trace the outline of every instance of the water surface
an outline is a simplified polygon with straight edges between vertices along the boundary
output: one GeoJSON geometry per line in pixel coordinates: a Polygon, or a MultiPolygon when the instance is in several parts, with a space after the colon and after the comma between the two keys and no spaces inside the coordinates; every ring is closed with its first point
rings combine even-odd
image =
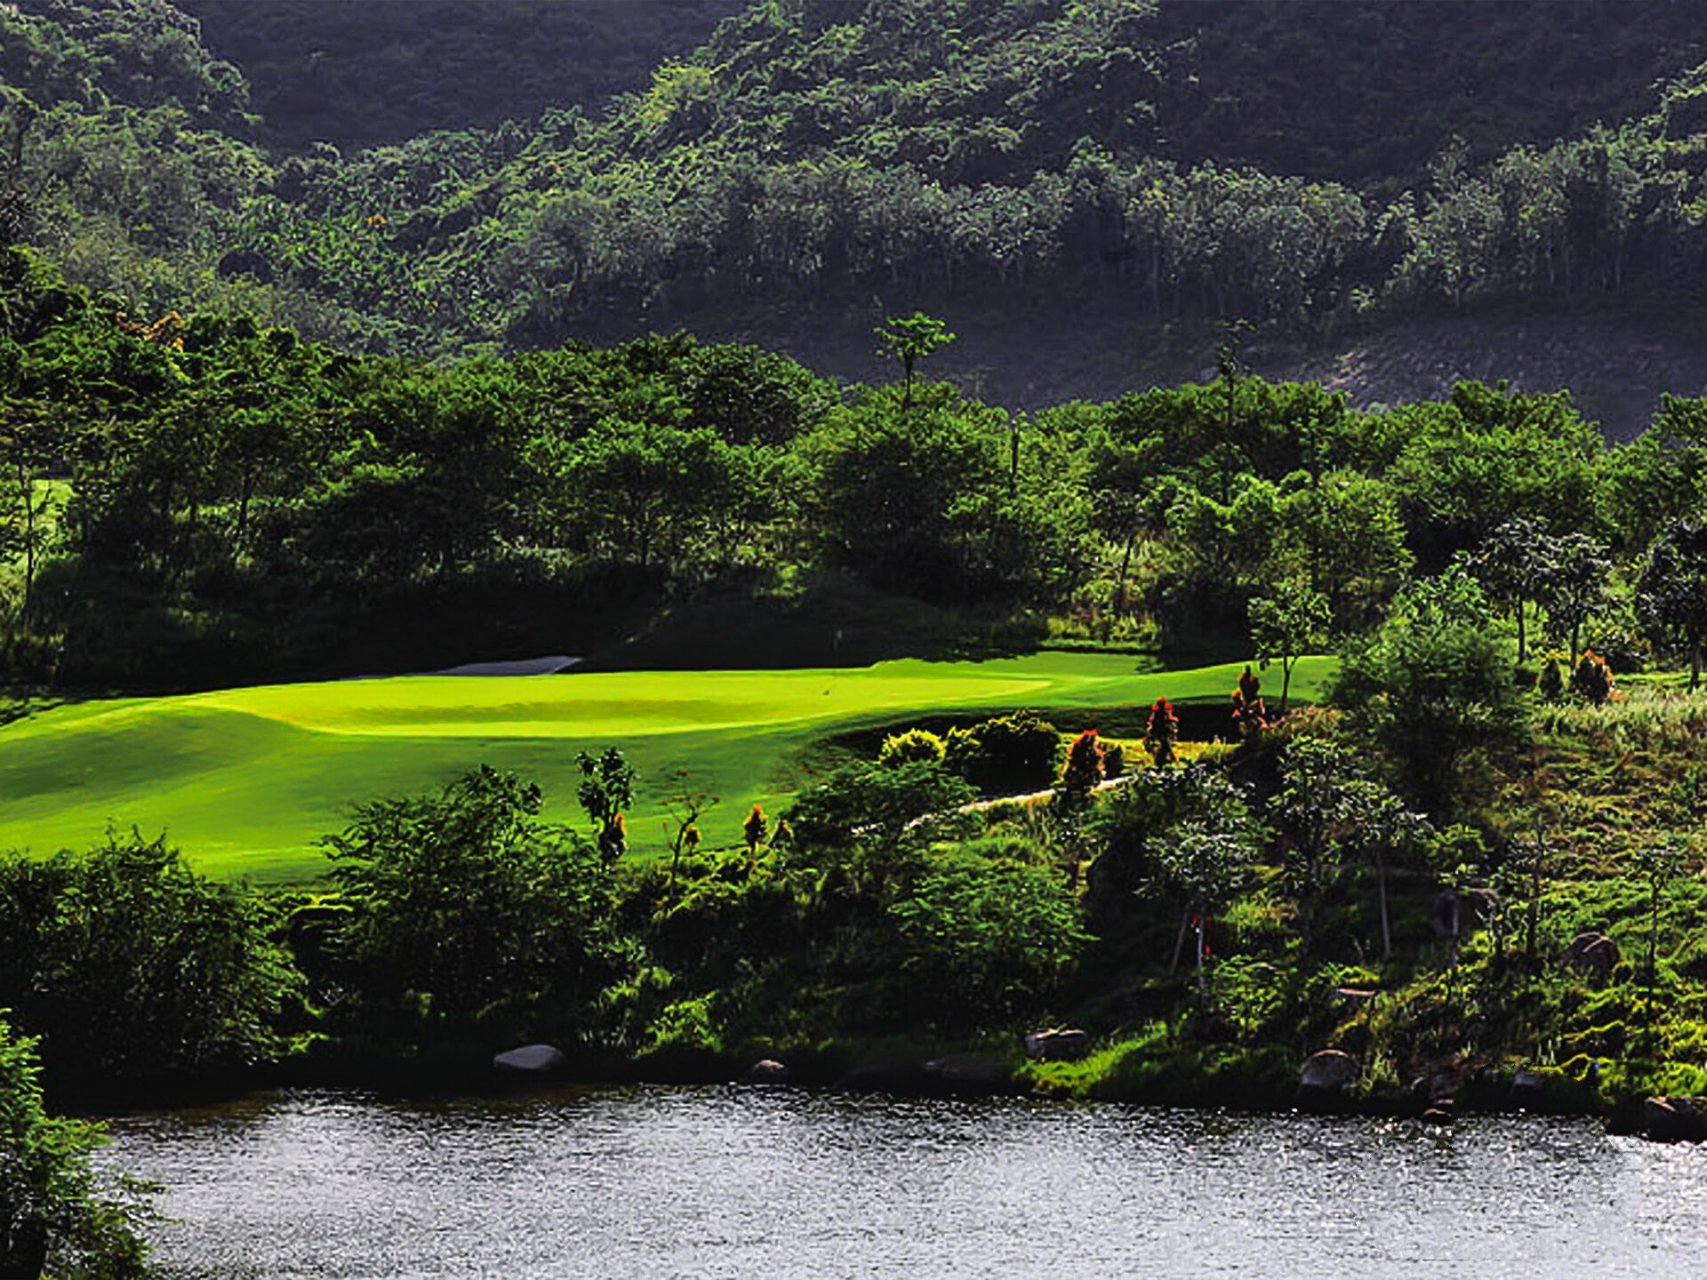
{"type": "Polygon", "coordinates": [[[522,1098],[407,1105],[344,1092],[286,1092],[212,1109],[120,1117],[106,1159],[168,1186],[160,1207],[179,1222],[159,1229],[160,1256],[179,1274],[202,1277],[1157,1276],[1685,1276],[1701,1274],[1707,1252],[1707,1150],[1608,1137],[1596,1121],[1474,1117],[1443,1133],[1400,1121],[1245,1115],[1019,1101],[962,1103],[778,1091],[649,1087],[566,1091],[522,1098]]]}

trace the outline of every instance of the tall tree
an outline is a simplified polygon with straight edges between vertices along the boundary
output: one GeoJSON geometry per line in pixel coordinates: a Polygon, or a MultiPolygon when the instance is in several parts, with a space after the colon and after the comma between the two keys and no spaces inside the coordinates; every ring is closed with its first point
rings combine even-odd
{"type": "Polygon", "coordinates": [[[955,340],[956,335],[948,330],[943,322],[922,312],[916,312],[910,317],[892,317],[874,331],[879,341],[879,354],[900,361],[904,371],[903,411],[910,409],[912,396],[915,367],[919,360],[928,356],[955,340]]]}
{"type": "Polygon", "coordinates": [[[1651,549],[1641,571],[1636,590],[1636,608],[1645,625],[1654,631],[1669,632],[1689,654],[1691,674],[1690,691],[1699,689],[1703,648],[1707,643],[1707,525],[1678,521],[1666,528],[1651,549]]]}

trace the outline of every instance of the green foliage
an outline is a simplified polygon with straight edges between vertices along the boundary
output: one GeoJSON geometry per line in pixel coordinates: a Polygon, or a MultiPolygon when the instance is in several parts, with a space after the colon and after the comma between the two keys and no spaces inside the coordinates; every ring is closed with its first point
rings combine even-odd
{"type": "Polygon", "coordinates": [[[516,777],[482,767],[427,795],[371,802],[359,808],[351,825],[323,842],[335,864],[331,873],[349,909],[330,938],[342,982],[377,1002],[414,1002],[430,1025],[452,1028],[479,1019],[505,1019],[585,1034],[593,1022],[597,994],[621,974],[629,958],[612,913],[613,884],[608,860],[568,830],[538,821],[540,790],[516,777]]]}
{"type": "Polygon", "coordinates": [[[1574,670],[1569,663],[1569,656],[1562,651],[1553,651],[1542,655],[1535,685],[1536,693],[1547,702],[1556,702],[1562,698],[1574,677],[1574,670]]]}
{"type": "Polygon", "coordinates": [[[967,728],[951,728],[945,740],[945,761],[947,768],[970,784],[980,795],[995,796],[1026,793],[1047,787],[1054,782],[1062,750],[1058,729],[1035,712],[1025,711],[995,717],[967,728]]]}
{"type": "Polygon", "coordinates": [[[905,388],[902,409],[910,408],[914,373],[917,362],[955,340],[956,335],[949,331],[941,320],[916,311],[911,317],[892,317],[876,330],[880,353],[901,362],[904,372],[905,388]]]}
{"type": "Polygon", "coordinates": [[[1282,691],[1279,712],[1284,715],[1288,706],[1292,668],[1297,659],[1325,640],[1331,616],[1330,602],[1324,594],[1301,582],[1283,583],[1274,597],[1254,597],[1247,603],[1255,655],[1265,669],[1271,661],[1280,661],[1283,674],[1282,691]]]}
{"type": "Polygon", "coordinates": [[[1702,648],[1707,642],[1707,527],[1679,521],[1667,527],[1648,552],[1636,589],[1635,601],[1637,612],[1648,628],[1689,653],[1692,691],[1699,685],[1702,648]]]}
{"type": "Polygon", "coordinates": [[[1389,762],[1407,797],[1431,813],[1445,813],[1463,802],[1470,769],[1484,769],[1523,741],[1526,720],[1506,647],[1488,626],[1488,607],[1481,589],[1461,567],[1422,581],[1397,599],[1387,621],[1370,636],[1352,642],[1344,653],[1332,697],[1346,709],[1354,730],[1389,762]]]}
{"type": "Polygon", "coordinates": [[[263,901],[237,885],[213,882],[194,873],[163,837],[148,842],[134,831],[123,836],[111,831],[105,843],[84,854],[62,853],[44,861],[10,855],[0,860],[0,999],[32,1033],[42,1038],[49,1063],[66,1077],[135,1077],[203,1072],[272,1061],[286,1050],[282,1031],[302,992],[301,975],[275,936],[276,923],[263,901]]]}
{"type": "Polygon", "coordinates": [[[920,761],[891,766],[851,764],[833,772],[816,785],[802,792],[785,815],[794,832],[795,846],[788,856],[809,865],[826,861],[840,865],[866,852],[881,861],[906,842],[923,840],[932,826],[919,820],[948,815],[974,798],[972,787],[936,762],[920,761]]]}
{"type": "MultiPolygon", "coordinates": [[[[620,749],[609,748],[596,759],[584,750],[577,755],[577,764],[581,777],[577,793],[581,806],[597,829],[597,845],[600,857],[608,866],[613,864],[628,850],[624,813],[632,804],[638,773],[626,760],[620,749]]],[[[531,813],[538,813],[537,793],[533,798],[531,813]]]]}
{"type": "Polygon", "coordinates": [[[908,414],[883,397],[863,398],[831,429],[812,442],[814,528],[825,559],[882,588],[940,601],[1017,603],[1057,597],[1083,576],[1084,500],[1064,478],[1039,466],[1024,467],[1016,480],[1011,474],[1007,416],[932,388],[908,414]]]}
{"type": "Polygon", "coordinates": [[[65,1280],[142,1280],[156,1274],[139,1231],[150,1217],[144,1186],[123,1180],[116,1190],[95,1174],[88,1157],[106,1139],[97,1125],[49,1116],[44,1109],[34,1040],[20,1037],[0,1018],[0,1274],[34,1279],[39,1273],[65,1280]]]}
{"type": "Polygon", "coordinates": [[[927,730],[914,728],[885,738],[876,757],[879,765],[896,765],[919,762],[942,762],[946,754],[945,742],[940,736],[927,730]]]}
{"type": "Polygon", "coordinates": [[[899,932],[903,973],[915,979],[916,998],[940,1024],[955,1027],[1003,1027],[1048,1006],[1075,965],[1086,936],[1080,927],[1072,893],[1055,873],[1008,860],[993,860],[963,849],[933,857],[907,892],[887,908],[899,932]]]}

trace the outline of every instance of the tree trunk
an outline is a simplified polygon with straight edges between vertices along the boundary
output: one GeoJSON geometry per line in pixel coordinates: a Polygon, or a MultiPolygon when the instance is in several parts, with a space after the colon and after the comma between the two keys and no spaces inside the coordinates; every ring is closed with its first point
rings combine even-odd
{"type": "Polygon", "coordinates": [[[1129,566],[1135,538],[1129,536],[1125,542],[1115,597],[1115,610],[1117,617],[1124,616],[1126,609],[1126,592],[1129,566]]]}
{"type": "Polygon", "coordinates": [[[1192,912],[1189,903],[1183,911],[1169,970],[1170,975],[1176,974],[1186,940],[1190,927],[1192,912]]]}
{"type": "Polygon", "coordinates": [[[1207,1003],[1207,985],[1205,964],[1206,952],[1206,921],[1202,914],[1198,913],[1195,921],[1196,943],[1196,978],[1200,1002],[1207,1003]]]}
{"type": "Polygon", "coordinates": [[[31,613],[33,597],[33,585],[36,564],[35,507],[33,482],[24,463],[20,461],[17,467],[19,483],[24,505],[24,537],[25,573],[22,615],[26,623],[31,613]]]}
{"type": "Polygon", "coordinates": [[[1375,857],[1378,885],[1379,913],[1384,961],[1391,958],[1392,950],[1389,909],[1385,874],[1384,855],[1378,847],[1375,857]]]}
{"type": "Polygon", "coordinates": [[[1518,641],[1519,646],[1518,661],[1520,666],[1524,663],[1526,652],[1526,641],[1524,600],[1520,596],[1516,604],[1516,614],[1518,641]]]}

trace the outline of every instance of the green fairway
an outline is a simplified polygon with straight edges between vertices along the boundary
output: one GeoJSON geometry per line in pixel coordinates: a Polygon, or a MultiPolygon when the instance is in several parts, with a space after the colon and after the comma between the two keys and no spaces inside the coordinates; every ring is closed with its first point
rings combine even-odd
{"type": "MultiPolygon", "coordinates": [[[[599,673],[517,677],[416,677],[260,687],[165,698],[111,700],[64,707],[0,729],[0,846],[45,851],[89,846],[110,824],[167,834],[203,871],[266,880],[304,879],[324,869],[315,839],[344,825],[353,806],[364,800],[424,789],[481,763],[521,772],[543,785],[551,817],[576,819],[574,756],[581,750],[621,747],[643,775],[629,831],[636,852],[663,845],[662,800],[684,787],[723,796],[701,823],[713,843],[736,840],[741,819],[754,800],[773,808],[811,776],[813,740],[857,727],[905,722],[909,717],[1032,707],[1058,712],[1062,729],[1080,728],[1071,713],[1149,704],[1159,695],[1181,702],[1227,699],[1239,665],[1135,675],[1130,656],[1045,653],[985,662],[894,661],[863,669],[599,673]]],[[[1294,674],[1294,696],[1308,698],[1329,668],[1329,659],[1306,659],[1294,674]]]]}

